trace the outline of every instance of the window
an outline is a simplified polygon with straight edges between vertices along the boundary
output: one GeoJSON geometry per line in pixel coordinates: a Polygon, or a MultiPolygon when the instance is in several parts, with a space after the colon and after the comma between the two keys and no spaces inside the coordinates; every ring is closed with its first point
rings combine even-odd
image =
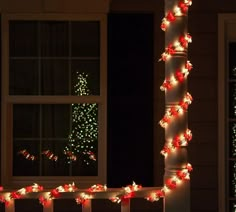
{"type": "Polygon", "coordinates": [[[219,131],[218,129],[219,135],[219,202],[219,211],[236,211],[236,56],[236,32],[235,28],[236,24],[236,15],[232,14],[221,14],[219,17],[219,65],[218,86],[219,100],[218,104],[219,112],[219,131]]]}
{"type": "Polygon", "coordinates": [[[37,181],[45,186],[49,186],[70,180],[80,183],[80,187],[89,183],[106,183],[106,178],[106,74],[106,16],[88,17],[65,17],[54,15],[4,15],[2,23],[2,38],[3,42],[2,55],[3,70],[2,81],[2,162],[2,183],[6,186],[24,184],[37,181]]]}

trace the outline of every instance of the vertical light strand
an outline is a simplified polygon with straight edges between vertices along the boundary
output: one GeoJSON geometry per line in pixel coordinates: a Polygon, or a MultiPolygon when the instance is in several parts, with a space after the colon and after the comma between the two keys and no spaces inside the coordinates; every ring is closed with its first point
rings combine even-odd
{"type": "Polygon", "coordinates": [[[165,74],[166,78],[161,89],[165,91],[165,106],[166,112],[164,117],[160,123],[165,130],[165,147],[170,147],[176,151],[167,151],[165,157],[165,163],[164,186],[165,197],[164,200],[164,211],[181,211],[190,212],[190,182],[186,180],[178,180],[182,177],[178,173],[186,174],[183,171],[186,167],[188,163],[187,149],[186,148],[188,141],[191,140],[192,135],[188,132],[185,137],[181,135],[188,131],[188,119],[187,115],[188,107],[192,101],[192,97],[187,91],[187,76],[192,67],[191,63],[187,61],[187,53],[188,45],[192,40],[187,31],[188,13],[188,8],[191,4],[191,1],[185,0],[165,0],[165,16],[162,21],[161,28],[165,33],[165,51],[161,56],[161,60],[165,62],[165,74]],[[168,191],[174,189],[172,192],[168,191]]]}

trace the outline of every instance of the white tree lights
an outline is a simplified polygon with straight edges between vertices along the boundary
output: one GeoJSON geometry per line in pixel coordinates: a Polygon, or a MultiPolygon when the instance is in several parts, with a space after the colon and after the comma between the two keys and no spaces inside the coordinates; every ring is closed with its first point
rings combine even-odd
{"type": "MultiPolygon", "coordinates": [[[[97,118],[98,108],[96,103],[83,103],[81,104],[72,104],[72,129],[69,135],[69,140],[67,144],[64,149],[64,153],[67,157],[69,163],[77,160],[77,157],[83,158],[84,162],[89,166],[90,161],[96,161],[95,151],[96,151],[98,135],[98,126],[96,118],[97,118]]],[[[89,95],[90,93],[87,83],[88,79],[88,75],[84,73],[77,73],[77,84],[73,87],[75,87],[75,95],[80,96],[89,95]]]]}

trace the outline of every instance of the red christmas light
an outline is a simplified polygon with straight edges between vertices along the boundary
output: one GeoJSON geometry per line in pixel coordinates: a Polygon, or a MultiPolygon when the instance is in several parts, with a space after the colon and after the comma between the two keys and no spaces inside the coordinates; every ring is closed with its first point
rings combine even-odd
{"type": "Polygon", "coordinates": [[[76,155],[71,151],[64,151],[64,153],[70,161],[76,161],[77,159],[76,155]]]}
{"type": "Polygon", "coordinates": [[[62,192],[74,192],[78,189],[75,185],[74,183],[70,184],[66,184],[62,186],[62,185],[59,186],[53,189],[44,196],[40,196],[39,200],[41,204],[45,206],[45,205],[49,204],[52,199],[54,199],[59,198],[62,192]]]}
{"type": "Polygon", "coordinates": [[[162,148],[161,154],[165,155],[163,156],[168,156],[169,153],[176,150],[178,148],[182,146],[187,146],[189,142],[192,138],[192,134],[190,130],[188,128],[183,134],[176,136],[167,144],[166,143],[163,149],[162,148]]]}
{"type": "Polygon", "coordinates": [[[35,159],[36,161],[36,157],[28,152],[26,149],[22,149],[24,150],[21,150],[17,153],[21,155],[25,158],[25,159],[34,161],[35,159]]]}
{"type": "Polygon", "coordinates": [[[92,160],[96,161],[96,157],[94,153],[91,151],[87,151],[82,153],[85,154],[86,156],[86,154],[90,156],[88,157],[92,160]]]}
{"type": "Polygon", "coordinates": [[[166,183],[167,188],[171,190],[175,189],[177,187],[177,183],[176,180],[172,179],[167,179],[165,185],[166,183]]]}
{"type": "Polygon", "coordinates": [[[176,42],[172,43],[171,43],[165,48],[165,52],[163,53],[162,54],[160,59],[159,60],[159,61],[163,60],[161,61],[167,61],[171,56],[177,52],[181,52],[185,51],[185,50],[188,46],[188,42],[189,44],[192,40],[191,36],[189,34],[185,34],[187,35],[180,36],[178,40],[176,42]]]}
{"type": "Polygon", "coordinates": [[[93,193],[93,192],[97,192],[106,191],[107,189],[106,185],[96,184],[92,186],[88,189],[88,192],[93,193]]]}
{"type": "Polygon", "coordinates": [[[49,160],[57,161],[58,160],[58,156],[54,155],[55,154],[50,151],[50,150],[46,150],[41,153],[46,156],[49,160]]]}
{"type": "Polygon", "coordinates": [[[123,188],[124,192],[125,193],[118,196],[109,198],[112,202],[119,203],[122,201],[123,202],[125,202],[131,198],[135,197],[135,192],[142,188],[142,186],[140,185],[135,184],[135,183],[134,181],[132,185],[129,185],[123,188]]]}
{"type": "Polygon", "coordinates": [[[160,88],[162,91],[171,90],[176,84],[184,82],[185,79],[188,75],[192,68],[192,63],[191,65],[190,61],[187,61],[185,65],[182,69],[177,69],[174,74],[174,75],[170,76],[172,77],[167,77],[164,81],[162,85],[161,84],[160,88]]]}
{"type": "Polygon", "coordinates": [[[76,197],[75,200],[77,204],[85,205],[88,200],[92,198],[92,196],[85,193],[81,193],[80,196],[76,197]]]}
{"type": "Polygon", "coordinates": [[[170,122],[173,118],[178,116],[184,112],[185,111],[187,111],[189,105],[191,104],[192,100],[192,96],[188,93],[186,93],[186,94],[182,100],[181,100],[177,106],[174,106],[170,108],[166,111],[166,113],[162,119],[161,119],[159,123],[163,128],[167,127],[170,122]]]}
{"type": "Polygon", "coordinates": [[[192,2],[191,0],[181,0],[175,8],[173,8],[173,11],[169,11],[163,19],[162,18],[161,29],[164,31],[166,31],[171,22],[172,23],[176,21],[176,17],[186,15],[188,11],[189,6],[191,6],[192,2]]]}

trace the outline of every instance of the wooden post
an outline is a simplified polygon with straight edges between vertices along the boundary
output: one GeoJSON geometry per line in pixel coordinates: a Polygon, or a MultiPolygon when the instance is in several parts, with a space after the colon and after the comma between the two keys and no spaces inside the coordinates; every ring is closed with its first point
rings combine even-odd
{"type": "Polygon", "coordinates": [[[121,212],[130,212],[130,199],[128,199],[124,201],[121,201],[121,212]]]}
{"type": "Polygon", "coordinates": [[[45,205],[43,208],[43,212],[53,212],[54,210],[54,201],[53,200],[49,200],[49,204],[45,205]]]}
{"type": "Polygon", "coordinates": [[[5,212],[15,212],[15,201],[16,200],[13,199],[9,200],[9,204],[7,204],[9,205],[5,204],[5,212]]]}
{"type": "MultiPolygon", "coordinates": [[[[190,212],[190,185],[189,181],[185,181],[181,184],[178,184],[176,189],[170,190],[172,191],[166,193],[164,200],[164,212],[190,212]]],[[[175,176],[176,172],[182,170],[188,162],[187,157],[187,151],[186,147],[182,147],[170,153],[165,159],[165,169],[164,182],[169,179],[175,176]]],[[[165,48],[170,44],[172,44],[176,41],[178,41],[179,37],[185,35],[187,32],[187,23],[188,18],[186,13],[186,15],[176,16],[176,20],[169,25],[165,32],[165,48]]],[[[174,107],[178,105],[185,95],[187,91],[187,81],[179,83],[173,88],[166,91],[165,95],[165,99],[166,109],[174,107]]],[[[165,62],[165,73],[166,77],[170,77],[170,76],[175,74],[176,70],[180,69],[186,65],[187,59],[187,50],[183,51],[177,51],[165,62]]],[[[184,114],[173,119],[165,129],[165,135],[166,143],[169,139],[173,139],[175,136],[184,132],[187,128],[187,112],[184,112],[184,114]]],[[[165,0],[165,14],[171,11],[177,6],[178,6],[179,0],[165,0]]]]}
{"type": "Polygon", "coordinates": [[[84,204],[82,204],[82,212],[91,212],[92,210],[91,201],[93,200],[86,200],[86,203],[84,204]]]}

